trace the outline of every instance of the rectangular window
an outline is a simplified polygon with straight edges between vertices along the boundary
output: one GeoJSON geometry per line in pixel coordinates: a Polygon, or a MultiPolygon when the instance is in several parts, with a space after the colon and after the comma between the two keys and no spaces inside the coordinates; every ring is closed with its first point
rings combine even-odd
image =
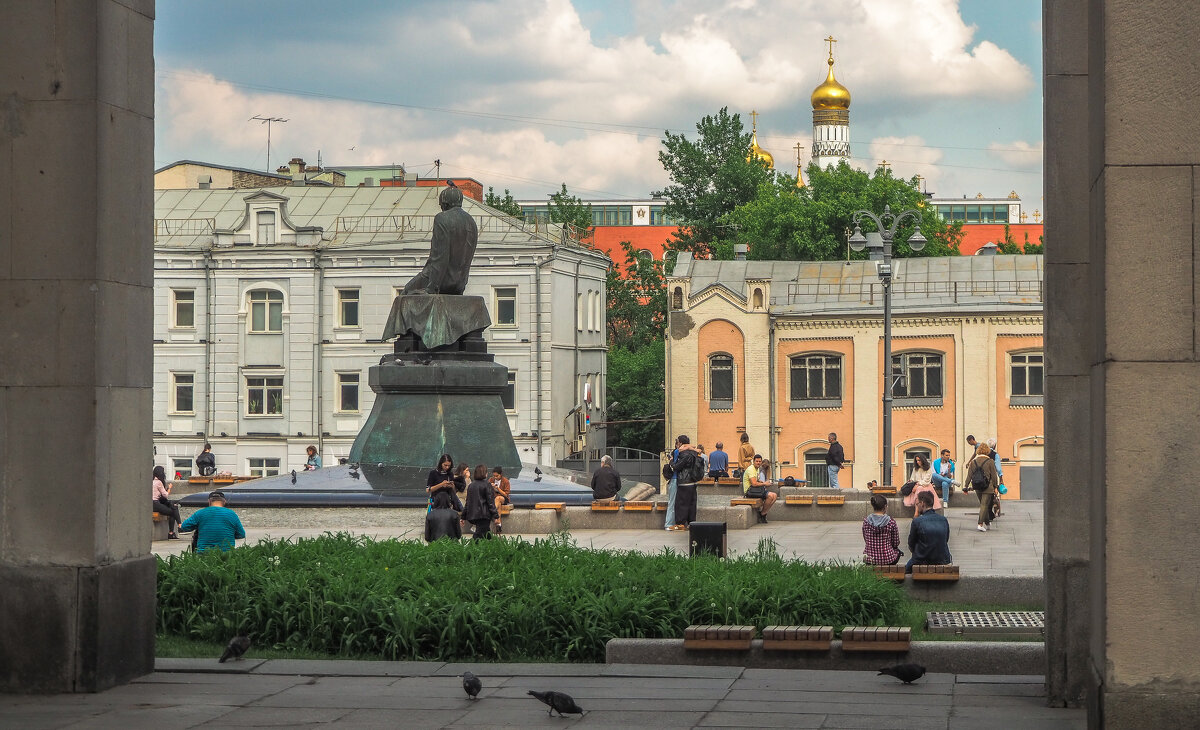
{"type": "Polygon", "coordinates": [[[172,388],[173,400],[171,412],[176,413],[194,413],[194,373],[172,373],[173,384],[172,388]]]}
{"type": "Polygon", "coordinates": [[[501,395],[503,405],[506,411],[516,411],[516,371],[509,371],[507,375],[507,383],[505,388],[501,395]]]}
{"type": "Polygon", "coordinates": [[[191,457],[172,457],[172,468],[171,473],[167,476],[172,476],[177,479],[185,479],[192,476],[192,468],[193,462],[191,457]]]}
{"type": "Polygon", "coordinates": [[[942,355],[933,353],[908,353],[893,356],[892,364],[893,380],[893,396],[898,399],[908,399],[926,401],[913,405],[940,405],[942,398],[942,355]]]}
{"type": "Polygon", "coordinates": [[[275,244],[275,233],[276,228],[275,221],[275,213],[270,211],[260,211],[256,213],[257,235],[257,243],[261,245],[275,244]]]}
{"type": "Polygon", "coordinates": [[[280,458],[248,458],[249,476],[262,478],[265,477],[277,476],[280,472],[280,458]]]}
{"type": "Polygon", "coordinates": [[[1040,397],[1044,395],[1044,362],[1043,353],[1036,353],[1011,354],[1011,395],[1015,397],[1040,397]]]}
{"type": "Polygon", "coordinates": [[[173,321],[172,326],[176,328],[195,328],[194,314],[195,310],[195,291],[190,289],[172,289],[173,303],[173,321]]]}
{"type": "Polygon", "coordinates": [[[246,415],[283,415],[283,377],[247,377],[246,415]]]}
{"type": "Polygon", "coordinates": [[[496,326],[516,327],[517,323],[516,312],[516,297],[517,291],[515,287],[494,288],[496,320],[496,326]]]}
{"type": "Polygon", "coordinates": [[[282,316],[283,294],[277,291],[265,289],[250,292],[251,333],[282,333],[282,316]]]}
{"type": "Polygon", "coordinates": [[[338,380],[339,395],[338,406],[339,412],[359,412],[359,395],[360,373],[338,373],[338,380]]]}
{"type": "Polygon", "coordinates": [[[790,369],[791,399],[793,407],[837,405],[841,399],[841,356],[813,355],[792,358],[790,369]]]}
{"type": "Polygon", "coordinates": [[[726,355],[715,355],[710,358],[709,376],[710,382],[710,407],[732,407],[734,395],[734,387],[733,358],[726,355]]]}
{"type": "Polygon", "coordinates": [[[359,314],[359,306],[360,290],[356,289],[339,289],[337,293],[338,297],[339,327],[356,328],[360,327],[359,314]]]}

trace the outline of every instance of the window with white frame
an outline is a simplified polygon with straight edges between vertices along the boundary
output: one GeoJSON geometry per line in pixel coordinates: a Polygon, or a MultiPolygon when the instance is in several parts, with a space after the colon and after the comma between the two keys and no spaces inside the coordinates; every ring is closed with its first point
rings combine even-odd
{"type": "Polygon", "coordinates": [[[732,408],[734,397],[734,384],[735,378],[733,357],[727,354],[714,354],[709,357],[709,394],[710,408],[732,408]]]}
{"type": "Polygon", "coordinates": [[[842,397],[842,357],[838,355],[808,354],[793,356],[790,361],[790,398],[792,407],[830,407],[840,405],[842,397]]]}
{"type": "Polygon", "coordinates": [[[280,472],[280,458],[258,457],[252,457],[248,459],[248,466],[249,476],[262,478],[265,477],[277,476],[280,472]]]}
{"type": "Polygon", "coordinates": [[[517,327],[517,289],[513,287],[497,287],[493,289],[496,318],[496,327],[517,327]]]}
{"type": "Polygon", "coordinates": [[[1011,400],[1014,405],[1026,404],[1031,405],[1040,404],[1044,393],[1044,357],[1042,352],[1026,352],[1010,354],[1010,374],[1011,400]]]}
{"type": "Polygon", "coordinates": [[[246,414],[250,416],[266,416],[283,415],[283,376],[274,377],[246,376],[246,414]]]}
{"type": "Polygon", "coordinates": [[[940,353],[924,352],[912,352],[892,356],[892,365],[893,397],[898,401],[907,401],[911,405],[941,405],[943,394],[943,357],[940,353]]]}
{"type": "Polygon", "coordinates": [[[276,240],[276,214],[272,211],[258,211],[256,214],[257,238],[257,243],[261,245],[274,244],[276,240]]]}
{"type": "Polygon", "coordinates": [[[359,403],[360,373],[356,372],[350,373],[338,373],[338,412],[356,412],[360,410],[359,403]]]}
{"type": "Polygon", "coordinates": [[[184,479],[192,476],[192,468],[193,462],[191,457],[172,457],[172,473],[176,479],[184,479]]]}
{"type": "Polygon", "coordinates": [[[195,289],[172,289],[172,313],[173,319],[171,326],[175,328],[186,329],[195,329],[195,289]]]}
{"type": "Polygon", "coordinates": [[[250,332],[258,334],[265,333],[282,333],[283,294],[277,290],[267,289],[260,289],[249,292],[250,312],[250,332]]]}
{"type": "Polygon", "coordinates": [[[509,371],[507,375],[507,382],[505,388],[501,394],[502,402],[505,410],[511,412],[516,410],[516,371],[509,371]]]}
{"type": "Polygon", "coordinates": [[[172,396],[171,413],[194,413],[194,373],[183,373],[171,372],[172,386],[171,390],[172,396]]]}
{"type": "Polygon", "coordinates": [[[360,328],[359,310],[360,289],[337,289],[338,298],[339,326],[345,328],[360,328]]]}

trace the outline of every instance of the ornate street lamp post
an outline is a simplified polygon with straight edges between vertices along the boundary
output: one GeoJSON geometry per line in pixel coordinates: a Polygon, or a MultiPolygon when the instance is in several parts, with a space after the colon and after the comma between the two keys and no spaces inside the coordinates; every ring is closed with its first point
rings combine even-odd
{"type": "Polygon", "coordinates": [[[913,208],[894,216],[886,205],[882,216],[878,216],[867,210],[856,211],[853,215],[855,227],[848,244],[855,251],[862,251],[867,245],[867,239],[862,232],[859,223],[864,216],[875,223],[883,242],[882,259],[877,262],[877,272],[883,287],[884,301],[884,353],[883,362],[884,388],[882,397],[883,419],[883,434],[882,487],[892,487],[892,434],[891,413],[894,387],[891,348],[891,286],[893,273],[892,264],[892,243],[898,228],[905,219],[911,216],[917,228],[907,242],[913,251],[921,251],[927,242],[920,231],[920,211],[913,208]],[[885,226],[885,221],[890,221],[890,226],[885,226]]]}

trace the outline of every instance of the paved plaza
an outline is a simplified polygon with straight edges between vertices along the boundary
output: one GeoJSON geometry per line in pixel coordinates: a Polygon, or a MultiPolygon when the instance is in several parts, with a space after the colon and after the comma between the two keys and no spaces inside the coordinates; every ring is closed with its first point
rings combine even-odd
{"type": "MultiPolygon", "coordinates": [[[[1003,514],[986,534],[976,531],[976,510],[952,507],[947,514],[951,527],[950,550],[965,576],[1041,576],[1044,538],[1042,501],[1005,501],[1003,514]]],[[[382,509],[360,508],[320,509],[259,509],[240,510],[249,543],[268,538],[315,537],[331,529],[380,538],[423,539],[424,509],[382,509]]],[[[727,536],[731,554],[753,551],[761,540],[772,538],[785,558],[860,562],[863,544],[860,521],[795,522],[775,521],[745,530],[730,530],[727,536]]],[[[657,552],[667,547],[682,552],[688,552],[687,533],[656,530],[578,530],[570,533],[579,545],[603,549],[657,552]]],[[[182,552],[189,544],[185,533],[184,540],[153,542],[152,549],[158,556],[182,552]]],[[[906,542],[910,519],[898,520],[903,550],[907,551],[906,542]]],[[[545,535],[525,535],[524,539],[536,539],[545,535]]]]}
{"type": "Polygon", "coordinates": [[[0,725],[25,730],[82,729],[160,730],[164,728],[399,728],[585,727],[628,728],[752,727],[974,730],[1086,728],[1085,711],[1045,707],[1042,677],[928,674],[910,687],[873,673],[673,666],[517,664],[472,665],[416,662],[245,660],[227,670],[214,659],[159,659],[155,673],[107,692],[46,697],[0,696],[0,725]],[[546,708],[525,692],[550,689],[568,692],[586,712],[583,716],[547,717],[546,708]],[[468,667],[483,680],[484,688],[476,702],[465,698],[458,675],[468,667]]]}

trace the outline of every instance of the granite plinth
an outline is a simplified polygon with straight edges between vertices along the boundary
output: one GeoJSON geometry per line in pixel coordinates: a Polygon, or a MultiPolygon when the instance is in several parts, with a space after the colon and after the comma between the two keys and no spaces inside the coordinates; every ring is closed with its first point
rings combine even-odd
{"type": "Polygon", "coordinates": [[[384,329],[383,339],[388,340],[410,334],[416,336],[425,349],[432,350],[449,346],[469,335],[478,334],[492,324],[484,299],[479,296],[407,294],[395,298],[384,329]]]}

